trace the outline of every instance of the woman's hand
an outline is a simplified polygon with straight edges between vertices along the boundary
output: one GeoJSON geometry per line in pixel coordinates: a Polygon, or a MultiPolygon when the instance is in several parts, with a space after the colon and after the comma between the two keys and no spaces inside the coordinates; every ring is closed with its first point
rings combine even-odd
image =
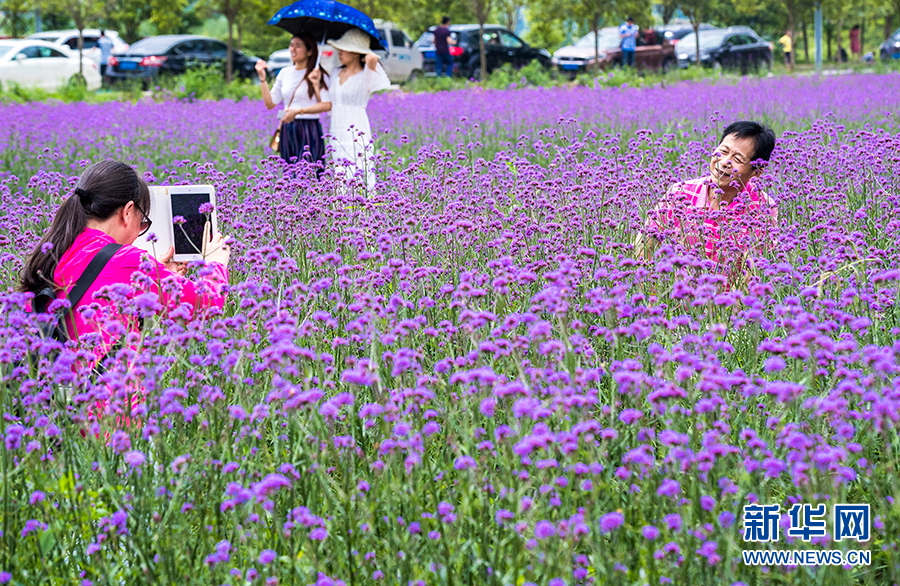
{"type": "Polygon", "coordinates": [[[281,121],[284,123],[289,123],[293,121],[297,115],[303,114],[303,107],[298,109],[292,109],[286,110],[283,116],[281,121]]]}
{"type": "Polygon", "coordinates": [[[228,265],[230,258],[230,247],[221,234],[216,234],[214,239],[210,241],[211,226],[210,222],[206,222],[204,228],[202,254],[205,261],[210,262],[216,262],[226,266],[228,265]]]}
{"type": "Polygon", "coordinates": [[[317,68],[310,72],[308,77],[308,81],[313,84],[314,88],[321,88],[321,82],[322,78],[321,69],[317,68]]]}
{"type": "Polygon", "coordinates": [[[372,69],[376,69],[376,65],[380,59],[378,55],[374,53],[368,53],[365,57],[365,65],[372,69]]]}
{"type": "Polygon", "coordinates": [[[267,67],[266,62],[260,59],[256,62],[255,66],[255,70],[256,70],[259,76],[260,81],[266,81],[267,71],[267,67]]]}
{"type": "Polygon", "coordinates": [[[176,262],[172,261],[175,251],[174,245],[171,245],[167,252],[163,256],[160,261],[168,270],[179,275],[184,276],[187,271],[187,264],[183,262],[176,262]]]}

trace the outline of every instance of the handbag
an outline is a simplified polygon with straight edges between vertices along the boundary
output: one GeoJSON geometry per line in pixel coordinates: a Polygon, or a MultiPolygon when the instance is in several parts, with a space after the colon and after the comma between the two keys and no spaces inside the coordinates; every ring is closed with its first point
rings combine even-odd
{"type": "MultiPolygon", "coordinates": [[[[279,125],[274,132],[269,142],[269,146],[273,151],[279,152],[280,148],[280,138],[282,121],[279,121],[279,125]]],[[[297,91],[302,83],[301,79],[301,83],[296,86],[288,105],[286,106],[285,111],[289,109],[292,103],[297,91]]]]}

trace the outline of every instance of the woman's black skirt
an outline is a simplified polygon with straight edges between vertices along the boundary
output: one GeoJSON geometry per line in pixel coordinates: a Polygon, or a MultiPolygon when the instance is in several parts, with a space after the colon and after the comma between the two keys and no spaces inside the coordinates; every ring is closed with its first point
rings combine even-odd
{"type": "Polygon", "coordinates": [[[324,159],[325,149],[322,125],[318,119],[305,119],[297,118],[291,122],[281,126],[280,147],[281,157],[289,162],[293,156],[299,159],[305,158],[313,162],[324,159]]]}

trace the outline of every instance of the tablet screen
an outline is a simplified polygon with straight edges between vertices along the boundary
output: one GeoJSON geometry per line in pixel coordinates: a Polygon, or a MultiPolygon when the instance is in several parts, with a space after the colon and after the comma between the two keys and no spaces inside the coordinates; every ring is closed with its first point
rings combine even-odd
{"type": "Polygon", "coordinates": [[[200,254],[202,247],[203,230],[207,217],[199,211],[201,205],[210,203],[210,197],[208,193],[180,193],[170,187],[169,192],[171,201],[173,218],[180,216],[185,220],[183,224],[173,226],[175,254],[200,254]]]}

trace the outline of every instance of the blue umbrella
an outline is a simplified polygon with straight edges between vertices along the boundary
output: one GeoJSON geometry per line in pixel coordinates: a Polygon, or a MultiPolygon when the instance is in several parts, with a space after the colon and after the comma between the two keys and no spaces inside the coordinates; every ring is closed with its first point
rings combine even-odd
{"type": "Polygon", "coordinates": [[[339,38],[344,32],[354,27],[361,29],[371,37],[370,50],[387,49],[387,43],[382,39],[371,18],[362,12],[345,4],[331,0],[300,0],[282,8],[266,24],[277,26],[294,35],[308,33],[323,40],[339,38]]]}

